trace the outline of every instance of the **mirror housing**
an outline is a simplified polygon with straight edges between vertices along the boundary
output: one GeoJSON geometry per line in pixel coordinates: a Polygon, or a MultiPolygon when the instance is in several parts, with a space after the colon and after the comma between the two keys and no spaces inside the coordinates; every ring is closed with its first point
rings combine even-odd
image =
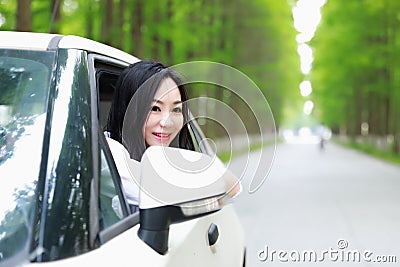
{"type": "Polygon", "coordinates": [[[138,233],[140,238],[157,252],[162,255],[166,254],[168,250],[168,244],[169,228],[172,223],[177,223],[209,214],[221,209],[225,198],[229,198],[227,187],[227,182],[236,179],[230,171],[226,169],[220,160],[215,156],[214,158],[202,153],[177,148],[156,146],[152,146],[147,149],[142,158],[141,165],[139,205],[140,213],[140,227],[138,233]]]}

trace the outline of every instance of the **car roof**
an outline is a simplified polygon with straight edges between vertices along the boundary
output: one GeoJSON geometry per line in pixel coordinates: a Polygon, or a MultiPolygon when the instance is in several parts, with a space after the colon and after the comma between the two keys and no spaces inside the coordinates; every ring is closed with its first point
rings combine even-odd
{"type": "Polygon", "coordinates": [[[51,50],[59,48],[70,49],[78,49],[103,55],[108,56],[125,61],[129,63],[133,63],[139,61],[139,59],[123,51],[90,39],[72,35],[65,35],[42,33],[24,32],[0,31],[0,48],[18,49],[27,50],[51,50]]]}

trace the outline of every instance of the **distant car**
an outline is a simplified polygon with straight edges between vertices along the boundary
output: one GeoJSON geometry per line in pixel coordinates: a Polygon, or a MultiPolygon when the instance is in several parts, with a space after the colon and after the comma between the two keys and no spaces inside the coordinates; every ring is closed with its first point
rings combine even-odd
{"type": "MultiPolygon", "coordinates": [[[[36,33],[0,32],[0,266],[207,266],[245,266],[245,247],[243,229],[231,204],[197,210],[188,215],[183,210],[181,203],[173,203],[167,207],[156,207],[152,216],[143,216],[142,211],[131,214],[121,186],[121,181],[102,129],[108,113],[115,83],[123,69],[139,59],[117,49],[80,37],[36,33]],[[119,217],[113,206],[113,199],[117,196],[122,212],[119,217]],[[138,235],[139,229],[155,231],[155,235],[138,235]],[[160,232],[152,226],[164,228],[160,232]]],[[[204,138],[200,128],[193,120],[190,125],[193,140],[197,145],[204,138]]],[[[210,189],[207,195],[191,200],[198,201],[215,197],[217,190],[210,189]]],[[[152,150],[146,156],[148,161],[157,161],[157,151],[152,150]]],[[[198,153],[211,154],[206,145],[197,146],[198,153]]]]}

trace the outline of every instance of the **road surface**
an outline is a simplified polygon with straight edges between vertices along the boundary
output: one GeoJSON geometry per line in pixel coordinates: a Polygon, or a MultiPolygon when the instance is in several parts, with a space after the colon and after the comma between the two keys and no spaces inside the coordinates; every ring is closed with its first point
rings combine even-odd
{"type": "MultiPolygon", "coordinates": [[[[400,167],[373,158],[358,152],[329,143],[322,152],[316,144],[277,144],[274,162],[267,178],[259,190],[252,194],[248,194],[248,187],[251,177],[242,176],[243,192],[235,201],[235,206],[246,233],[247,253],[247,266],[398,266],[400,262],[400,167]]],[[[247,155],[234,159],[228,167],[238,175],[242,172],[238,168],[243,160],[247,160],[247,155]]],[[[253,160],[254,154],[250,154],[249,169],[257,167],[257,161],[253,160]]],[[[273,154],[273,147],[267,147],[266,151],[273,154]]],[[[267,171],[269,163],[262,167],[267,171]]]]}

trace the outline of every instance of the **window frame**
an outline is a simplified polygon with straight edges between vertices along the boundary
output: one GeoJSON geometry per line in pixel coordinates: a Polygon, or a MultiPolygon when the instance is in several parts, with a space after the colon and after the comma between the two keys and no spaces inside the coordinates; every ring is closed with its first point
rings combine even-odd
{"type": "MultiPolygon", "coordinates": [[[[111,152],[104,135],[101,123],[100,112],[101,89],[100,88],[98,74],[102,72],[107,74],[116,75],[122,72],[125,68],[129,66],[129,63],[102,55],[94,54],[88,54],[90,80],[92,103],[92,121],[94,137],[93,145],[94,161],[94,170],[99,170],[95,172],[97,187],[97,193],[98,211],[100,214],[100,177],[101,151],[102,149],[108,163],[117,194],[122,201],[123,211],[126,208],[127,215],[116,223],[104,229],[99,229],[99,237],[100,245],[105,243],[110,240],[140,223],[139,212],[131,214],[122,186],[121,180],[111,152]]],[[[201,152],[210,155],[215,155],[197,122],[192,118],[189,122],[189,130],[193,139],[199,148],[201,152]],[[201,140],[204,140],[203,145],[199,146],[201,140]]]]}
{"type": "Polygon", "coordinates": [[[120,200],[122,209],[125,216],[120,220],[112,225],[104,229],[103,230],[99,224],[99,232],[98,234],[100,245],[105,243],[124,232],[132,228],[140,222],[139,213],[131,214],[124,192],[122,188],[122,183],[111,152],[104,135],[100,119],[100,98],[101,90],[99,87],[98,73],[102,72],[115,74],[120,73],[129,65],[129,63],[102,55],[94,54],[89,54],[88,56],[91,93],[92,106],[91,113],[92,111],[93,143],[93,153],[94,165],[97,195],[96,200],[99,214],[98,218],[100,221],[100,197],[101,151],[104,151],[104,155],[108,164],[115,188],[115,189],[120,200]]]}
{"type": "Polygon", "coordinates": [[[211,156],[215,155],[215,153],[212,149],[206,137],[202,131],[196,120],[194,118],[193,119],[191,113],[190,115],[191,119],[188,124],[189,126],[189,131],[193,137],[193,142],[196,142],[196,145],[199,149],[201,153],[204,153],[211,156]],[[201,141],[203,141],[201,146],[200,143],[201,141]]]}

